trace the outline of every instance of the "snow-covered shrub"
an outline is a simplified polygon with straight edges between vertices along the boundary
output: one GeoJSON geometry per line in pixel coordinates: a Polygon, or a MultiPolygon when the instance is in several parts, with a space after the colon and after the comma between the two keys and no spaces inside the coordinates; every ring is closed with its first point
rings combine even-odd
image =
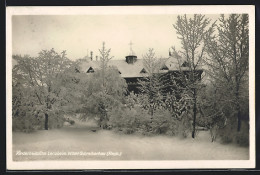
{"type": "Polygon", "coordinates": [[[113,109],[109,112],[108,113],[110,119],[109,123],[115,128],[122,131],[127,134],[130,134],[137,131],[138,129],[142,128],[142,124],[147,123],[147,122],[149,119],[148,115],[140,108],[137,107],[135,108],[130,109],[125,107],[121,108],[118,107],[113,109]]]}
{"type": "Polygon", "coordinates": [[[248,122],[243,121],[242,124],[240,132],[237,132],[235,139],[235,142],[241,146],[249,146],[249,126],[248,122]]]}
{"type": "Polygon", "coordinates": [[[225,127],[222,128],[218,130],[217,134],[220,138],[220,140],[221,142],[226,144],[229,143],[233,142],[233,140],[235,137],[236,132],[236,128],[234,124],[231,124],[234,122],[228,121],[225,127]]]}
{"type": "Polygon", "coordinates": [[[38,124],[39,124],[37,119],[36,118],[29,115],[25,116],[19,117],[13,117],[12,122],[12,127],[13,131],[19,131],[26,132],[30,132],[35,130],[35,126],[38,124]]]}
{"type": "Polygon", "coordinates": [[[155,111],[153,116],[152,117],[149,113],[148,115],[148,110],[143,109],[140,107],[136,106],[132,108],[131,109],[127,107],[119,108],[115,108],[111,111],[109,113],[110,119],[109,123],[113,126],[113,128],[123,132],[123,133],[127,134],[131,134],[135,132],[142,133],[140,134],[147,135],[155,135],[159,134],[176,135],[180,132],[182,133],[186,132],[187,129],[180,129],[180,128],[183,124],[176,119],[172,117],[171,113],[167,110],[161,109],[162,110],[157,110],[155,111]],[[179,129],[180,131],[177,130],[179,129]]]}
{"type": "Polygon", "coordinates": [[[28,111],[27,112],[23,111],[24,112],[19,113],[19,115],[16,115],[12,117],[12,130],[14,131],[31,132],[35,130],[43,129],[44,125],[44,119],[41,114],[36,115],[32,115],[34,114],[28,111]]]}
{"type": "Polygon", "coordinates": [[[70,120],[69,122],[72,126],[73,124],[74,126],[75,122],[74,120],[70,120]]]}
{"type": "Polygon", "coordinates": [[[149,125],[153,134],[164,134],[169,133],[167,134],[171,133],[167,131],[172,131],[175,123],[173,118],[168,110],[163,110],[163,109],[161,110],[156,110],[149,125]]]}
{"type": "Polygon", "coordinates": [[[61,128],[63,126],[65,119],[64,117],[57,114],[55,115],[51,115],[49,116],[49,120],[48,124],[49,122],[49,127],[50,129],[55,128],[61,128]]]}
{"type": "Polygon", "coordinates": [[[189,133],[190,135],[192,131],[192,125],[191,121],[187,115],[186,115],[182,117],[181,120],[176,121],[176,126],[174,132],[176,133],[174,134],[184,138],[188,137],[189,133]]]}
{"type": "Polygon", "coordinates": [[[236,125],[233,123],[228,123],[223,129],[219,129],[218,133],[217,133],[220,137],[222,142],[225,143],[230,143],[232,142],[237,144],[241,146],[248,146],[249,144],[249,126],[247,122],[246,121],[242,121],[241,129],[238,133],[237,130],[236,125]]]}

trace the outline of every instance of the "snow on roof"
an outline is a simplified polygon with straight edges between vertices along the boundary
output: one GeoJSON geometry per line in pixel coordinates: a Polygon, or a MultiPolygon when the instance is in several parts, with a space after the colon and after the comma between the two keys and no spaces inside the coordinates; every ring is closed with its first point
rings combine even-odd
{"type": "Polygon", "coordinates": [[[132,64],[128,64],[125,60],[111,60],[108,64],[109,66],[113,66],[117,67],[117,69],[121,72],[121,76],[126,78],[129,77],[141,77],[145,76],[145,73],[141,73],[141,71],[144,67],[143,62],[143,60],[137,59],[137,61],[132,64]]]}
{"type": "MultiPolygon", "coordinates": [[[[132,64],[128,64],[125,60],[111,60],[108,62],[108,66],[111,67],[116,67],[121,74],[122,77],[126,78],[137,77],[141,77],[148,76],[147,73],[142,73],[142,69],[146,69],[145,68],[143,64],[143,59],[137,59],[137,61],[132,64]]],[[[170,71],[179,70],[179,65],[182,65],[183,62],[179,64],[178,60],[177,59],[173,57],[168,57],[170,58],[165,58],[161,59],[162,61],[162,67],[166,65],[169,70],[160,70],[160,72],[166,72],[170,71]]],[[[88,71],[91,66],[94,70],[101,68],[100,67],[100,61],[92,60],[94,61],[86,60],[80,64],[80,67],[81,71],[86,72],[88,71]]]]}

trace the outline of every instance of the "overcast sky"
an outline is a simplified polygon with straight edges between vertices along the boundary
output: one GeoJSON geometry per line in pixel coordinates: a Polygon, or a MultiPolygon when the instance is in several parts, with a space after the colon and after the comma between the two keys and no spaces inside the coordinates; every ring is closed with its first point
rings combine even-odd
{"type": "MultiPolygon", "coordinates": [[[[146,53],[149,48],[154,48],[155,52],[158,57],[167,57],[169,48],[173,46],[180,48],[180,42],[177,38],[173,25],[176,21],[178,15],[89,15],[81,16],[77,15],[61,16],[54,16],[32,15],[28,16],[13,16],[12,21],[12,25],[13,33],[12,38],[13,50],[13,54],[28,54],[35,57],[43,49],[49,49],[54,48],[58,53],[65,49],[67,52],[67,56],[73,60],[86,56],[92,50],[94,57],[99,54],[98,48],[101,48],[103,40],[106,44],[106,48],[111,48],[111,55],[116,59],[124,59],[126,55],[130,52],[130,48],[129,44],[131,40],[134,43],[132,47],[138,58],[142,58],[142,55],[146,53]]],[[[213,21],[217,19],[220,15],[207,15],[213,21]]]]}

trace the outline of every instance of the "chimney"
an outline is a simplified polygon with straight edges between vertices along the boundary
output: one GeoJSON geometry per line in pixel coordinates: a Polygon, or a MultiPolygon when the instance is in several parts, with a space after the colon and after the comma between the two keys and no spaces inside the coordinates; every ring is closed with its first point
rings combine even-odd
{"type": "Polygon", "coordinates": [[[93,51],[91,51],[90,54],[91,62],[93,59],[93,51]]]}

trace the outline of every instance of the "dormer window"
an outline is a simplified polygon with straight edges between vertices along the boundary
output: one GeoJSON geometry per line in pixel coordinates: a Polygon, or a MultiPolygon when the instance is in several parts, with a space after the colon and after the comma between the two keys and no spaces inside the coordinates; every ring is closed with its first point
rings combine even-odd
{"type": "Polygon", "coordinates": [[[169,70],[169,68],[164,64],[161,69],[162,70],[169,70]]]}
{"type": "Polygon", "coordinates": [[[144,68],[139,72],[142,73],[147,73],[147,72],[144,68]]]}
{"type": "Polygon", "coordinates": [[[94,73],[94,69],[91,67],[90,67],[87,72],[88,73],[94,73]]]}

